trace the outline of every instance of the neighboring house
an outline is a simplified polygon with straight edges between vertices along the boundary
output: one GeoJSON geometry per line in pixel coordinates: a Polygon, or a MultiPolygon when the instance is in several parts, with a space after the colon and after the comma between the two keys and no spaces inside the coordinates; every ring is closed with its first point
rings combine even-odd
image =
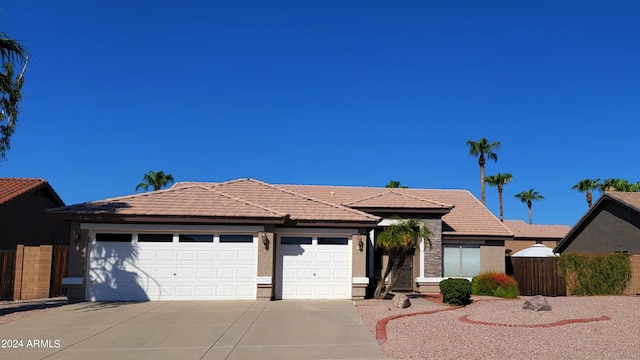
{"type": "Polygon", "coordinates": [[[180,182],[168,189],[51,209],[51,213],[62,219],[71,221],[73,245],[68,282],[77,284],[69,289],[68,296],[73,300],[94,300],[256,299],[363,298],[382,270],[380,257],[374,255],[373,242],[376,234],[394,221],[396,217],[422,219],[431,233],[430,245],[422,244],[409,264],[410,289],[425,292],[438,292],[438,282],[445,277],[470,277],[489,270],[504,271],[504,243],[514,235],[467,190],[397,189],[338,186],[274,185],[251,179],[239,179],[222,183],[180,182]]]}
{"type": "Polygon", "coordinates": [[[598,200],[590,210],[589,209],[556,247],[554,251],[560,253],[585,253],[590,254],[617,253],[626,253],[634,255],[640,255],[640,192],[605,192],[598,200]]]}
{"type": "Polygon", "coordinates": [[[542,244],[550,248],[554,248],[560,240],[565,237],[571,228],[569,225],[551,225],[529,224],[521,220],[505,220],[504,224],[514,235],[514,239],[505,241],[505,246],[507,253],[513,254],[519,251],[527,248],[537,243],[542,244]]]}
{"type": "Polygon", "coordinates": [[[26,178],[0,178],[0,250],[15,250],[17,244],[30,245],[65,245],[69,243],[69,223],[55,218],[45,210],[54,207],[64,206],[63,202],[46,180],[26,178]]]}

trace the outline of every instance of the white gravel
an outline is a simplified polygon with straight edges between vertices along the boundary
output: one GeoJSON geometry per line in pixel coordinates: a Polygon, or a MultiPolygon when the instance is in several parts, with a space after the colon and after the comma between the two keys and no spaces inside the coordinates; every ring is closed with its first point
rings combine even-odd
{"type": "MultiPolygon", "coordinates": [[[[387,359],[516,359],[527,358],[558,359],[640,359],[640,296],[602,296],[598,297],[546,297],[553,310],[548,312],[535,312],[521,309],[527,297],[511,300],[479,300],[464,308],[432,314],[410,316],[394,319],[387,323],[387,342],[380,347],[387,359]],[[534,328],[491,326],[465,323],[458,319],[466,314],[470,320],[491,323],[519,325],[547,324],[572,319],[598,318],[607,315],[611,320],[582,323],[575,323],[543,328],[534,328]]],[[[445,306],[414,298],[412,307],[404,309],[393,308],[391,301],[369,300],[356,302],[357,308],[375,338],[375,325],[377,321],[391,315],[403,313],[407,314],[444,308],[445,306]]]]}

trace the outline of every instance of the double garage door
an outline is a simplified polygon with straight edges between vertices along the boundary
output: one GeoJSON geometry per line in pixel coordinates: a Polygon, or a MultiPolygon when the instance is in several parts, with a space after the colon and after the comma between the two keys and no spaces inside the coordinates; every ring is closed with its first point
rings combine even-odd
{"type": "Polygon", "coordinates": [[[129,234],[97,233],[92,240],[90,252],[88,282],[86,298],[92,301],[167,300],[215,300],[256,299],[257,253],[257,239],[254,235],[232,234],[129,234]]]}

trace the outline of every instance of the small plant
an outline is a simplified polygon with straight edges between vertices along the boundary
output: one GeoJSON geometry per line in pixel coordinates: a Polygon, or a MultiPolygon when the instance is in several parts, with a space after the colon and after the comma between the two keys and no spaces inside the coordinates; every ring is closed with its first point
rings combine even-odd
{"type": "Polygon", "coordinates": [[[465,279],[457,278],[451,278],[443,280],[439,284],[440,290],[443,295],[443,302],[448,304],[457,305],[466,305],[471,303],[470,297],[472,289],[471,282],[465,279]]]}
{"type": "Polygon", "coordinates": [[[475,295],[492,296],[506,298],[518,298],[519,292],[516,280],[504,273],[494,272],[486,272],[477,276],[472,279],[472,293],[475,295]]]}

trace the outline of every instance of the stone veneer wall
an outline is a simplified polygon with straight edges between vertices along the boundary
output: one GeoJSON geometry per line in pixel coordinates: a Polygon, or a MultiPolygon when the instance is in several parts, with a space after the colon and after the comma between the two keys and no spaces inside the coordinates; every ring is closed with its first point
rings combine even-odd
{"type": "Polygon", "coordinates": [[[424,261],[425,269],[424,277],[438,277],[442,276],[442,223],[441,219],[425,219],[424,222],[425,226],[430,232],[430,237],[431,247],[427,244],[425,244],[425,257],[424,261]]]}

